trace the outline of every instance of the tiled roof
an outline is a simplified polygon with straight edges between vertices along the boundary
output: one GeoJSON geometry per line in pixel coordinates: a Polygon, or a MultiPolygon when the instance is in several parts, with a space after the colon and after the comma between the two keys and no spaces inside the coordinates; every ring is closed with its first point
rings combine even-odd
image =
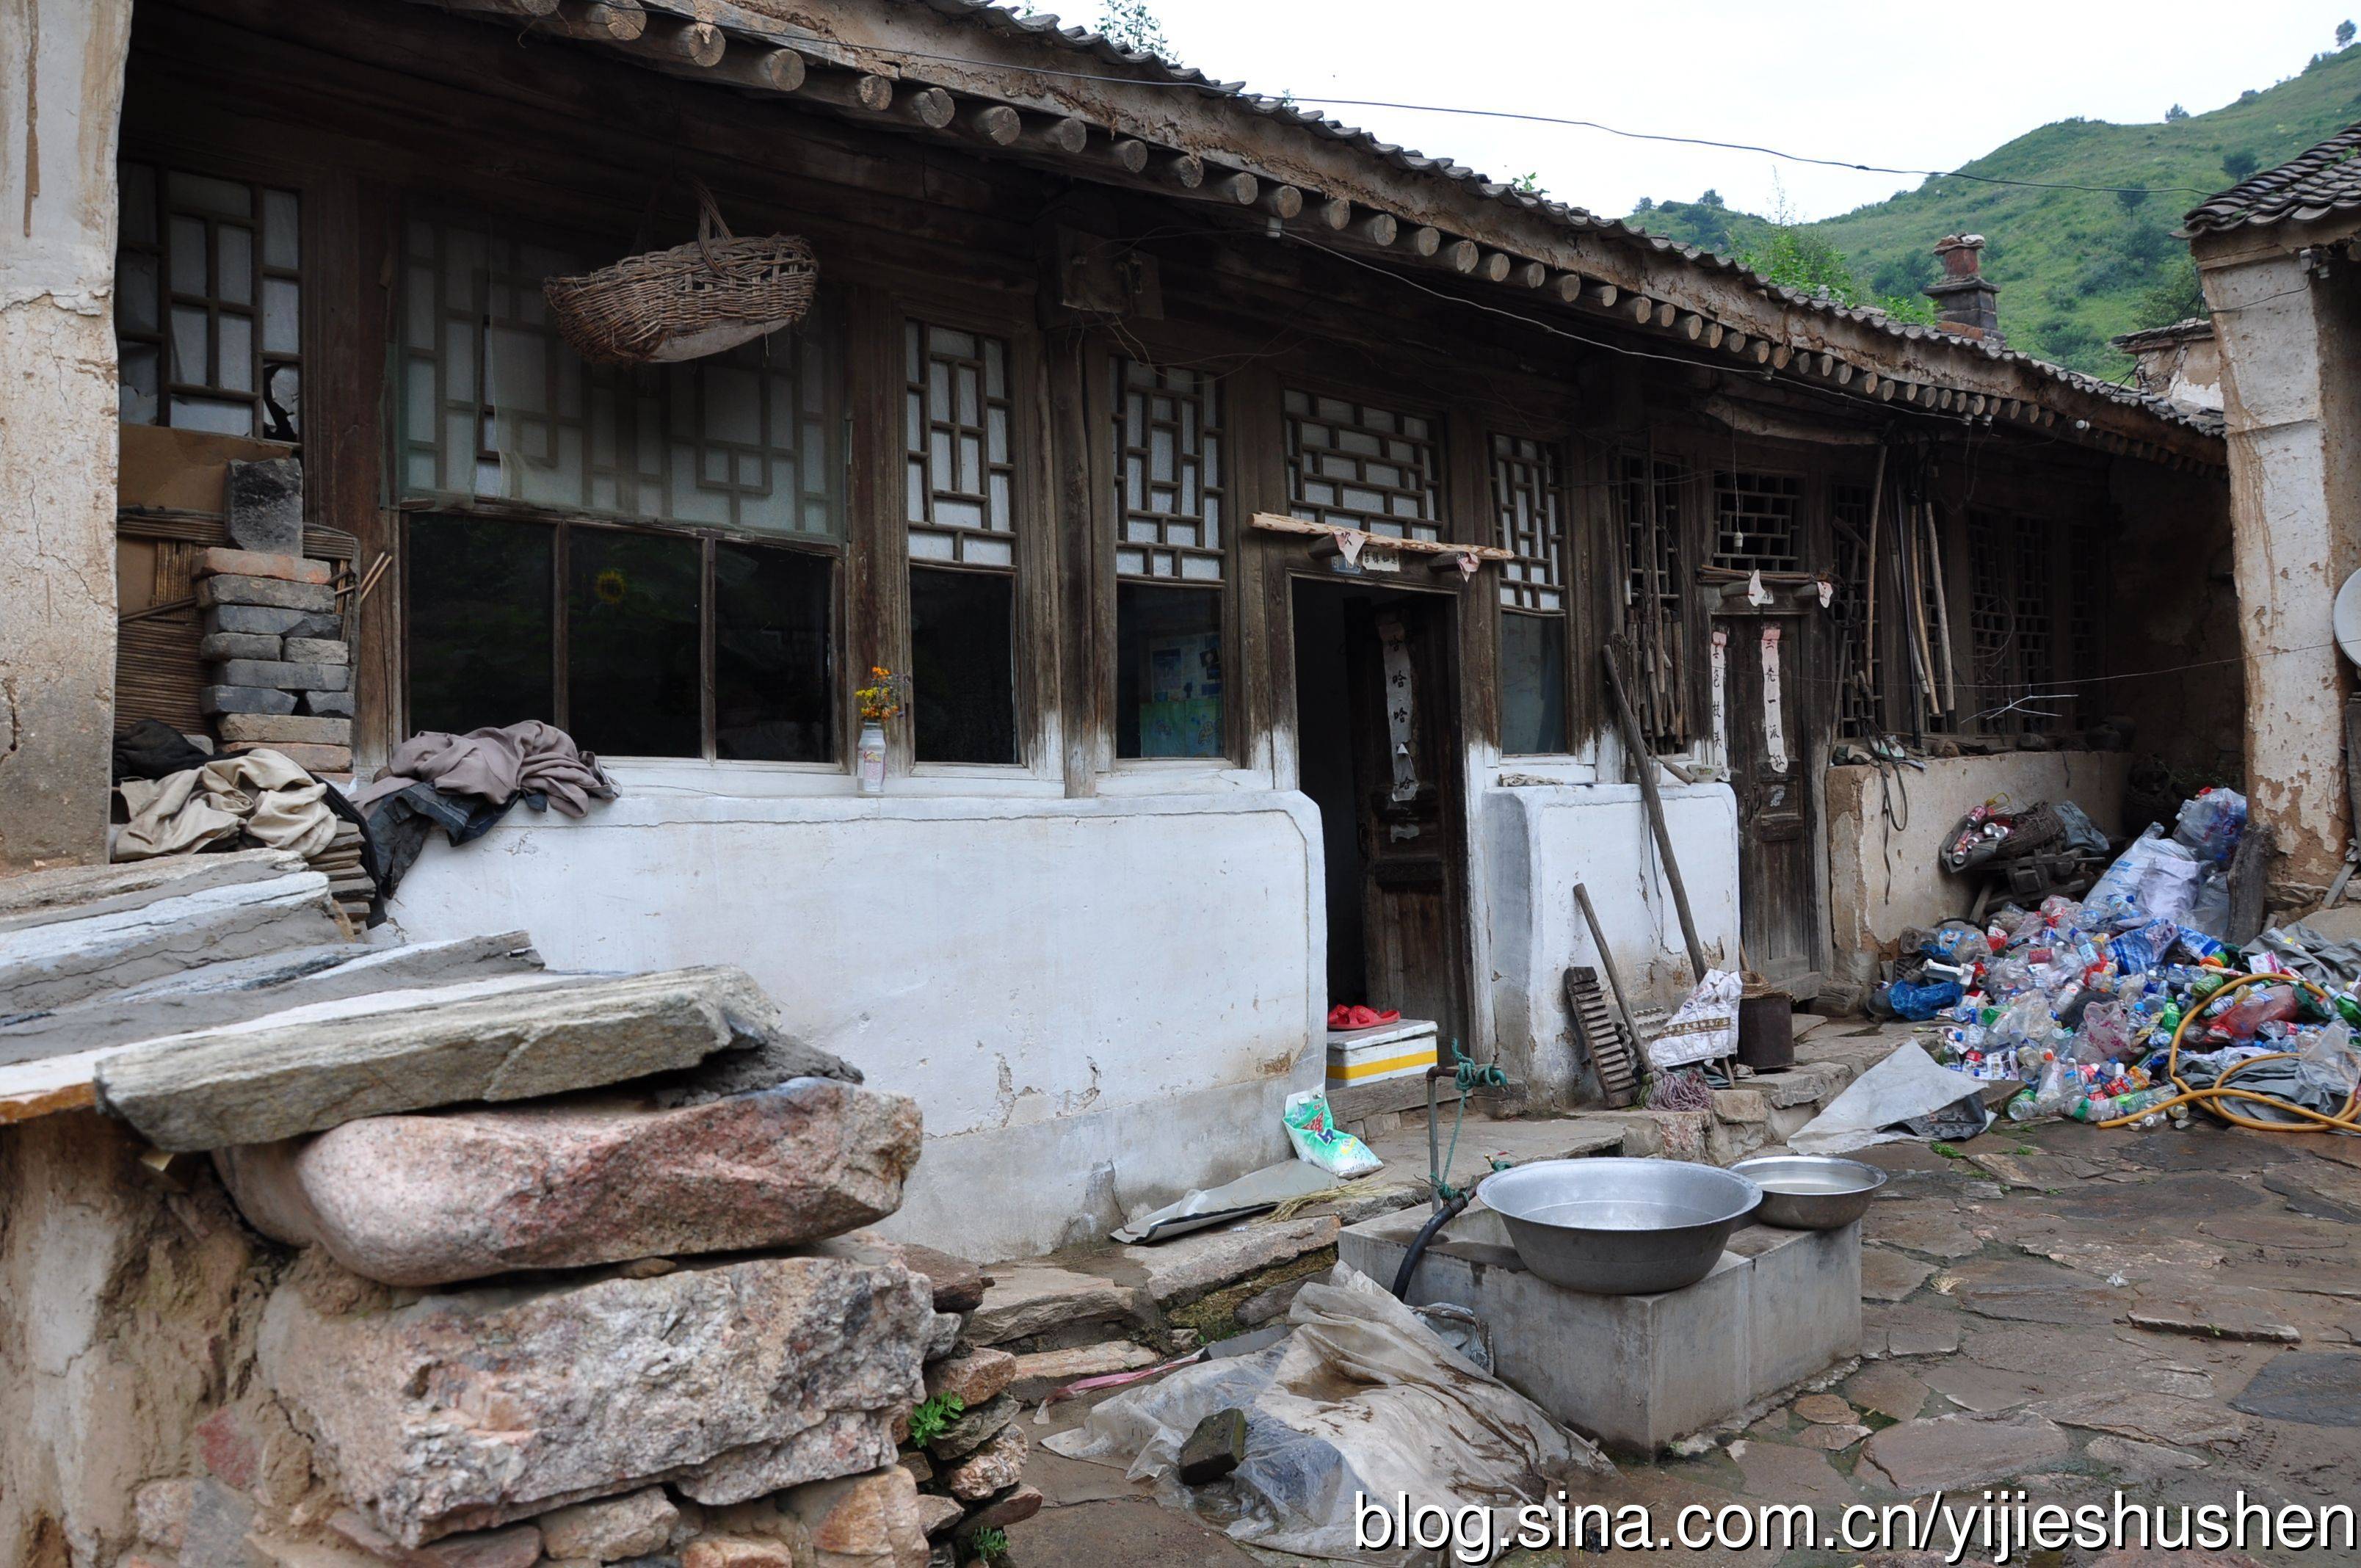
{"type": "Polygon", "coordinates": [[[1519,190],[1450,159],[1408,149],[1277,97],[1250,93],[1242,82],[1223,82],[1201,71],[1127,49],[1088,28],[1061,27],[1053,14],[1020,15],[989,0],[912,0],[939,13],[994,31],[1034,36],[1121,70],[1122,79],[1184,84],[1332,142],[1351,154],[1372,158],[1401,171],[1452,180],[1510,208],[1538,214],[1565,225],[1684,259],[1706,272],[1730,275],[1785,304],[1857,322],[1900,341],[1935,341],[1947,349],[2022,366],[2076,390],[2147,412],[2166,422],[2204,429],[2187,411],[2142,392],[1943,328],[1903,323],[1872,307],[1850,307],[1770,282],[1728,257],[1652,234],[1624,222],[1519,190]]]}
{"type": "Polygon", "coordinates": [[[2281,165],[2260,172],[2202,203],[2184,217],[2185,232],[2191,235],[2312,220],[2335,213],[2361,209],[2361,124],[2356,124],[2281,165]]]}

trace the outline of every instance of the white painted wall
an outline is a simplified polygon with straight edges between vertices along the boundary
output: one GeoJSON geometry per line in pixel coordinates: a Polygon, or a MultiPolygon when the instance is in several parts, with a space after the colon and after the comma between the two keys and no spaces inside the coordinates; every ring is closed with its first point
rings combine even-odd
{"type": "Polygon", "coordinates": [[[1318,1082],[1325,959],[1316,812],[1301,795],[1261,790],[1116,799],[889,795],[766,798],[637,789],[626,765],[622,796],[578,822],[519,807],[482,839],[459,849],[432,841],[400,892],[392,915],[413,939],[521,927],[555,967],[619,970],[730,962],[746,969],[777,1001],[795,1033],[854,1062],[873,1082],[918,1099],[929,1145],[891,1232],[982,1260],[1022,1256],[1104,1233],[1133,1204],[1236,1175],[1287,1155],[1279,1111],[1287,1091],[1318,1082]]]}
{"type": "MultiPolygon", "coordinates": [[[[1564,992],[1564,971],[1568,965],[1598,965],[1598,951],[1571,892],[1576,882],[1585,883],[1606,932],[1614,964],[1633,1004],[1676,1003],[1692,985],[1686,948],[1637,784],[1570,784],[1484,788],[1474,802],[1478,923],[1482,930],[1479,996],[1489,993],[1491,1043],[1510,1076],[1525,1080],[1535,1104],[1566,1102],[1580,1080],[1564,992]]],[[[1662,794],[1682,876],[1708,962],[1728,968],[1735,961],[1740,927],[1737,810],[1734,795],[1726,784],[1675,784],[1666,782],[1662,794]]]]}
{"type": "Polygon", "coordinates": [[[1904,927],[1926,928],[1969,912],[1973,884],[1940,871],[1938,857],[1954,827],[1971,809],[1999,795],[2023,806],[2040,801],[2073,800],[2110,834],[2146,825],[2122,822],[2129,753],[2011,751],[1992,756],[1927,760],[1924,771],[1904,768],[1897,784],[1883,786],[1875,767],[1833,766],[1827,774],[1829,896],[1833,961],[1838,972],[1861,981],[1875,979],[1880,956],[1891,957],[1904,927]],[[1886,789],[1899,827],[1888,823],[1886,789]]]}

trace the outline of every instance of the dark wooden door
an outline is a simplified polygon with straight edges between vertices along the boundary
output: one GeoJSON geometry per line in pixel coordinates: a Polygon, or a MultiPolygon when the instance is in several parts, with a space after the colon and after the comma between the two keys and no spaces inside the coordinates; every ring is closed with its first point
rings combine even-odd
{"type": "Polygon", "coordinates": [[[1826,923],[1819,906],[1812,762],[1820,740],[1821,695],[1810,679],[1812,627],[1806,615],[1775,610],[1716,617],[1714,629],[1722,637],[1723,699],[1730,771],[1739,813],[1741,927],[1746,966],[1773,980],[1791,978],[1816,969],[1826,923]]]}
{"type": "Polygon", "coordinates": [[[1457,774],[1456,685],[1452,666],[1453,633],[1448,603],[1414,594],[1347,603],[1345,620],[1363,896],[1367,979],[1370,1004],[1437,1022],[1444,1039],[1466,1037],[1463,833],[1457,774]]]}

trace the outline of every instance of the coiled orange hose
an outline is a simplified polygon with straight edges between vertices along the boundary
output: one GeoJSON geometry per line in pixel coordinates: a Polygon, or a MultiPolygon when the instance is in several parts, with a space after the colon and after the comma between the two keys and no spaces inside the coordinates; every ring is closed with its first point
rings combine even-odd
{"type": "Polygon", "coordinates": [[[2181,1092],[2173,1098],[2128,1115],[2096,1123],[2103,1129],[2132,1125],[2150,1115],[2191,1103],[2231,1124],[2254,1130],[2285,1133],[2361,1132],[2361,1085],[2356,1085],[2337,1114],[2332,1116],[2258,1091],[2231,1087],[2230,1080],[2249,1067],[2267,1061],[2295,1058],[2296,1052],[2268,1053],[2237,1063],[2207,1088],[2192,1090],[2176,1070],[2182,1036],[2216,999],[2227,996],[2246,986],[2260,983],[2290,983],[2308,990],[2334,1013],[2334,999],[2323,987],[2296,976],[2271,973],[2239,976],[2187,1012],[2175,1030],[2168,1051],[2167,1074],[2181,1092]],[[2298,1118],[2297,1122],[2258,1119],[2225,1108],[2231,1099],[2268,1105],[2281,1115],[2298,1118]]]}

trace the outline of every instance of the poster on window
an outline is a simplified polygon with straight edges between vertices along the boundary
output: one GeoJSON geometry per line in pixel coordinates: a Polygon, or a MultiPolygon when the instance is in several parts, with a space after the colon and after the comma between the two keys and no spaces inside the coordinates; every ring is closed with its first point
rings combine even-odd
{"type": "Polygon", "coordinates": [[[1218,631],[1149,638],[1147,643],[1147,686],[1140,710],[1140,755],[1145,758],[1210,758],[1222,754],[1221,717],[1222,682],[1220,636],[1218,631]]]}

